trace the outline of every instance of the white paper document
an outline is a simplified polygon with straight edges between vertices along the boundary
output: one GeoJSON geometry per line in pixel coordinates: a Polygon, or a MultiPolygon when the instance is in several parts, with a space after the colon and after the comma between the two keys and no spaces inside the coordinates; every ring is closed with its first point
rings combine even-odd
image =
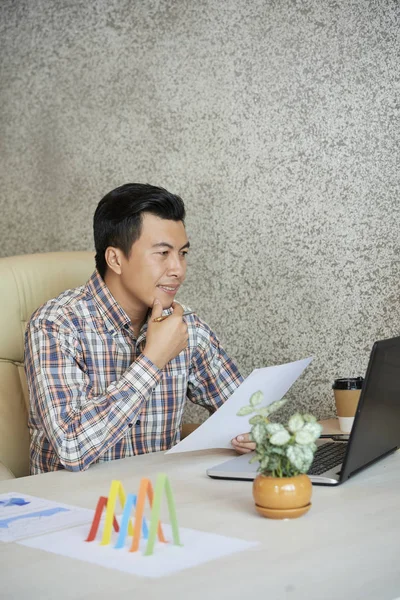
{"type": "Polygon", "coordinates": [[[0,494],[0,542],[10,542],[74,526],[85,523],[90,523],[93,518],[94,511],[27,495],[15,492],[0,494]]]}
{"type": "Polygon", "coordinates": [[[114,531],[111,545],[101,546],[98,539],[90,543],[85,541],[89,530],[88,526],[77,527],[25,540],[18,543],[26,546],[99,565],[105,568],[114,569],[142,577],[156,578],[172,574],[235,553],[250,550],[260,544],[258,542],[248,541],[236,538],[184,528],[179,528],[180,538],[182,546],[176,546],[171,542],[172,534],[170,525],[162,523],[163,530],[169,543],[156,542],[154,553],[150,556],[143,555],[148,540],[141,540],[138,552],[132,553],[128,551],[132,540],[128,539],[124,548],[115,549],[116,535],[114,531]]]}
{"type": "Polygon", "coordinates": [[[312,360],[312,357],[290,363],[269,367],[254,370],[243,382],[226,402],[198,428],[187,437],[166,452],[166,454],[216,448],[232,448],[231,439],[249,430],[248,418],[236,414],[242,406],[248,405],[251,395],[258,391],[262,391],[264,395],[264,400],[260,406],[266,406],[282,398],[312,360]]]}

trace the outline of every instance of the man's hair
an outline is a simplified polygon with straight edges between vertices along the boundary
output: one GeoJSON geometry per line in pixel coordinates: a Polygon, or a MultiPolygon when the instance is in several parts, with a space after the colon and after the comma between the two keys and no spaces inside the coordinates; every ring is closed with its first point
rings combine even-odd
{"type": "Polygon", "coordinates": [[[98,272],[104,278],[107,268],[105,257],[105,252],[108,246],[118,247],[128,259],[133,243],[140,237],[142,229],[143,213],[150,213],[163,219],[184,222],[185,214],[184,203],[180,197],[169,192],[163,188],[153,186],[149,184],[127,183],[111,191],[101,199],[95,211],[93,225],[96,254],[95,259],[98,272]]]}

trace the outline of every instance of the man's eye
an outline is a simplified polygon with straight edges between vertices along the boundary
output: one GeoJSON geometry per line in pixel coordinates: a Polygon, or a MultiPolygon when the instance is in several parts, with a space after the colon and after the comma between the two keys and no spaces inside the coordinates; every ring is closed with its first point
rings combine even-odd
{"type": "Polygon", "coordinates": [[[158,253],[162,256],[166,256],[168,255],[168,251],[163,251],[158,253]]]}
{"type": "Polygon", "coordinates": [[[182,252],[181,251],[181,256],[185,258],[188,256],[188,252],[186,251],[182,252]]]}

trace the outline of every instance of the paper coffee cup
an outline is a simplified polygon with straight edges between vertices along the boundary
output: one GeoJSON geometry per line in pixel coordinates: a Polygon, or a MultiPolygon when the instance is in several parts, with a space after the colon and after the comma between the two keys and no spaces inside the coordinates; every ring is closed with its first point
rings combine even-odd
{"type": "Polygon", "coordinates": [[[354,417],[342,417],[338,416],[340,430],[344,433],[351,433],[352,428],[354,420],[354,417]]]}
{"type": "Polygon", "coordinates": [[[351,431],[357,409],[362,387],[363,379],[362,377],[358,377],[354,378],[343,378],[335,380],[333,386],[337,415],[339,420],[339,427],[343,433],[350,433],[351,431]]]}

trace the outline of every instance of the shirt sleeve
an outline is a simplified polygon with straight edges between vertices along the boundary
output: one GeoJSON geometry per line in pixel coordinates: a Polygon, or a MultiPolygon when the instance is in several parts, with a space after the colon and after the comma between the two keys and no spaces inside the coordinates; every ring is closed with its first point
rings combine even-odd
{"type": "Polygon", "coordinates": [[[207,325],[199,320],[197,328],[197,347],[193,354],[189,376],[187,393],[189,400],[205,408],[211,413],[215,412],[233,393],[243,380],[236,365],[222,347],[217,337],[207,325]]]}
{"type": "Polygon", "coordinates": [[[118,442],[126,432],[130,422],[136,419],[144,402],[149,399],[153,390],[161,379],[161,372],[145,355],[140,355],[121,376],[118,380],[110,384],[103,394],[94,396],[79,342],[73,331],[59,326],[50,321],[41,321],[37,323],[30,322],[26,331],[25,344],[25,364],[32,414],[43,428],[46,436],[66,469],[74,471],[85,470],[107,450],[118,442]]]}

